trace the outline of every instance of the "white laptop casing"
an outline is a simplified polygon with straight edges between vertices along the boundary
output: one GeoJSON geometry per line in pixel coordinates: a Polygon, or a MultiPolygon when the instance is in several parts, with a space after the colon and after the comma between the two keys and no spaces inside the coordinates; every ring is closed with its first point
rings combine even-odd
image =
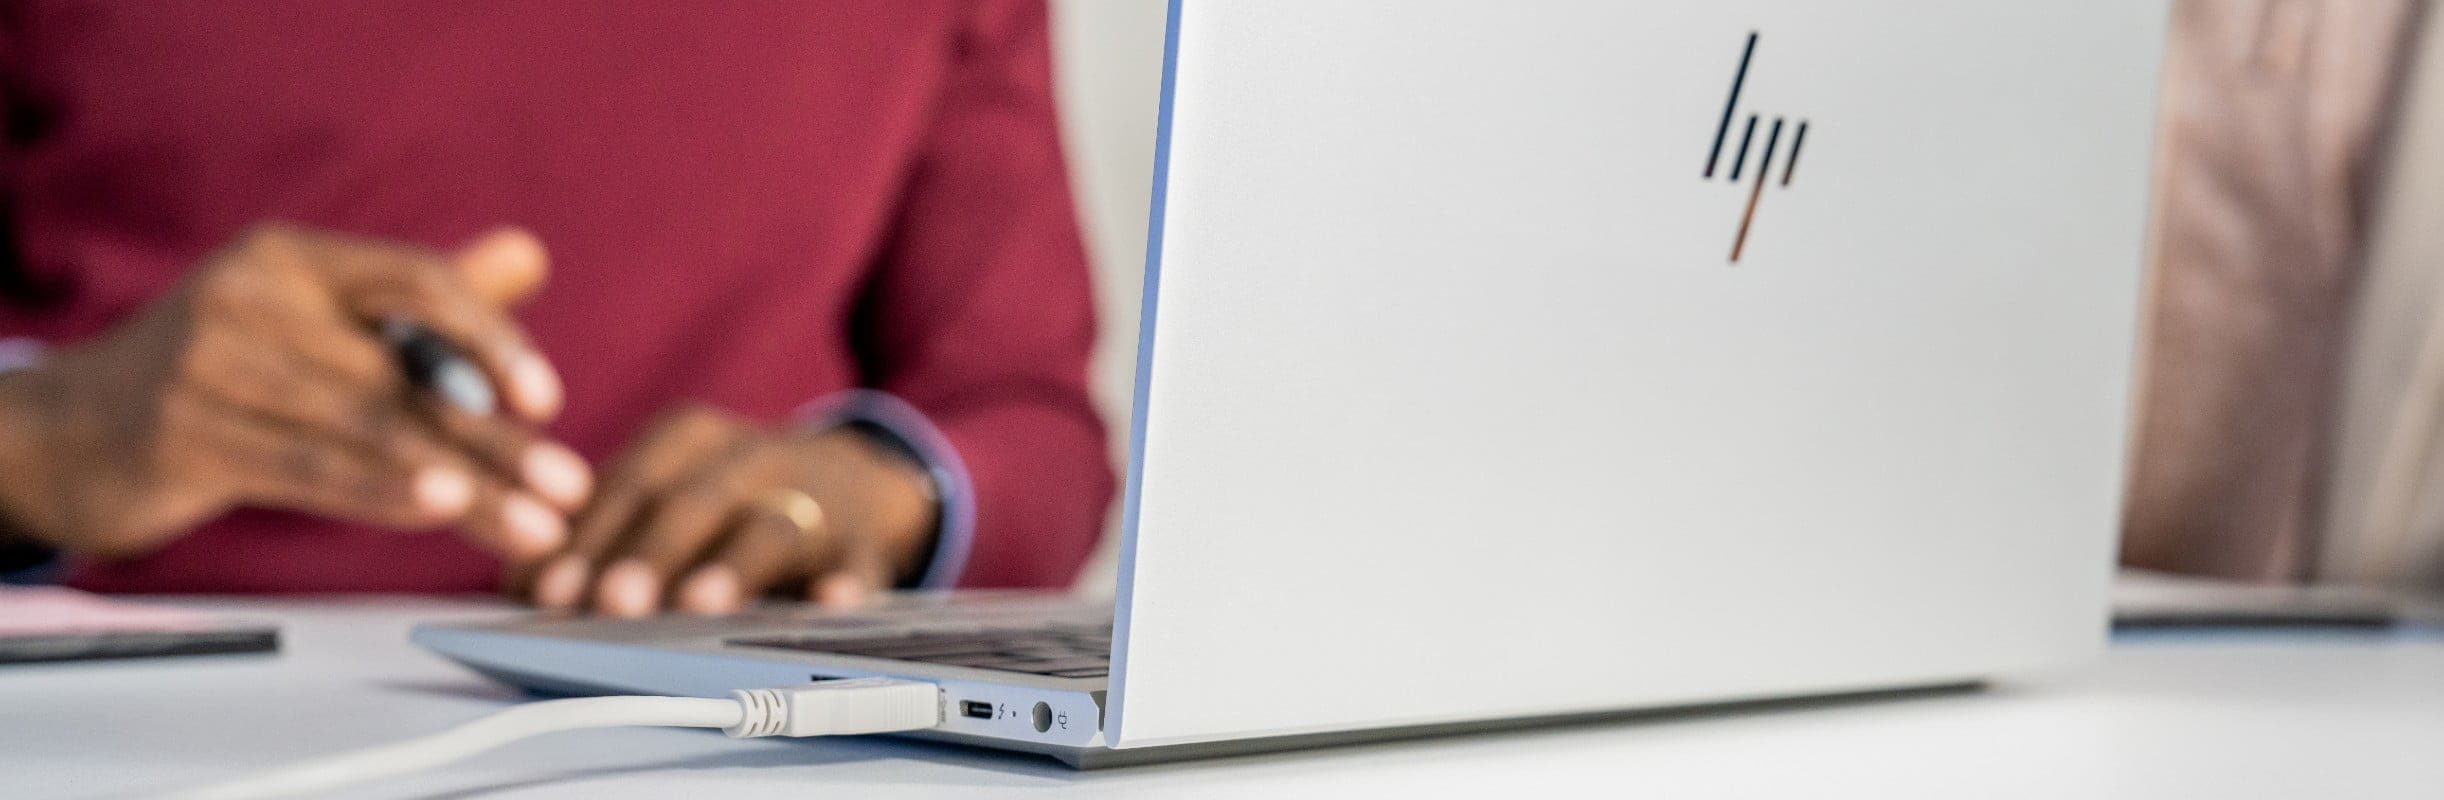
{"type": "Polygon", "coordinates": [[[1968,681],[2078,660],[2101,647],[2118,508],[2145,229],[2153,98],[2167,10],[2161,0],[1747,2],[1198,0],[1174,4],[1108,737],[1123,748],[1968,681]]]}

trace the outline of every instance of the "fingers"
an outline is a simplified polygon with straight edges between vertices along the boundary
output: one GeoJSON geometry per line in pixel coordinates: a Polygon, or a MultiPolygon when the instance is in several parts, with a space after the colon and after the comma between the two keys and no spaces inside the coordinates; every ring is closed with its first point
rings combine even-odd
{"type": "Polygon", "coordinates": [[[454,262],[432,253],[396,245],[314,232],[284,231],[298,242],[275,249],[282,257],[303,261],[302,271],[319,277],[334,295],[335,305],[362,325],[394,316],[419,320],[461,348],[503,394],[511,411],[529,422],[545,422],[557,414],[563,402],[563,388],[556,374],[495,299],[533,291],[545,268],[542,247],[520,231],[506,230],[481,238],[454,262]]]}
{"type": "Polygon", "coordinates": [[[308,324],[291,324],[268,332],[278,337],[283,350],[305,369],[369,395],[390,398],[404,397],[412,390],[392,354],[376,337],[355,330],[354,321],[333,316],[308,324]]]}
{"type": "Polygon", "coordinates": [[[523,424],[494,417],[467,414],[434,398],[424,403],[425,417],[434,421],[445,438],[499,474],[513,478],[554,507],[553,514],[557,517],[580,509],[594,488],[591,469],[579,455],[565,446],[541,437],[535,430],[523,424]]]}
{"type": "Polygon", "coordinates": [[[199,397],[189,403],[200,408],[182,430],[208,446],[232,490],[249,502],[402,529],[421,529],[453,524],[477,544],[513,560],[535,558],[558,549],[566,539],[561,515],[533,496],[439,443],[408,428],[379,443],[330,434],[199,397]]]}
{"type": "MultiPolygon", "coordinates": [[[[541,241],[522,229],[511,227],[494,230],[462,248],[450,261],[466,286],[489,308],[502,311],[523,301],[542,288],[548,273],[549,257],[541,241]]],[[[556,416],[563,402],[564,388],[549,365],[529,348],[522,353],[513,352],[502,355],[508,374],[496,374],[496,385],[508,387],[513,407],[530,420],[541,421],[556,416]]]]}
{"type": "Polygon", "coordinates": [[[492,549],[515,563],[541,558],[559,549],[566,539],[564,517],[530,495],[520,492],[509,491],[492,496],[483,496],[486,502],[478,502],[477,509],[497,509],[496,513],[470,515],[462,531],[480,544],[490,544],[492,549]]]}
{"type": "Polygon", "coordinates": [[[462,351],[504,397],[507,409],[528,422],[546,422],[557,414],[563,403],[563,390],[556,373],[505,314],[478,301],[454,274],[429,270],[392,275],[383,283],[367,286],[353,299],[353,309],[365,319],[410,318],[425,324],[462,351]]]}
{"type": "Polygon", "coordinates": [[[546,562],[532,574],[529,597],[539,607],[554,610],[569,610],[575,608],[584,595],[592,580],[591,562],[584,557],[570,554],[563,554],[546,562]]]}
{"type": "Polygon", "coordinates": [[[538,559],[563,549],[568,540],[567,512],[581,505],[590,489],[591,475],[581,458],[561,444],[541,439],[529,428],[507,420],[467,415],[433,400],[414,424],[392,434],[382,447],[401,452],[451,452],[473,468],[478,475],[476,499],[468,514],[455,521],[462,535],[515,563],[538,559]],[[438,436],[431,426],[439,422],[438,436]]]}
{"type": "Polygon", "coordinates": [[[192,384],[225,402],[319,433],[377,446],[410,433],[440,440],[504,477],[512,477],[564,511],[574,511],[595,485],[588,466],[565,446],[545,440],[520,423],[463,413],[437,401],[425,401],[422,409],[412,409],[389,396],[349,384],[345,378],[323,372],[299,358],[247,347],[212,347],[219,354],[209,358],[192,384]]]}
{"type": "Polygon", "coordinates": [[[649,535],[637,536],[628,552],[608,562],[593,599],[597,608],[615,616],[640,616],[657,611],[670,577],[695,560],[731,522],[739,503],[737,479],[725,471],[691,482],[664,496],[642,520],[639,529],[649,535]]]}
{"type": "Polygon", "coordinates": [[[395,528],[459,527],[478,543],[516,559],[557,550],[567,538],[566,512],[583,506],[592,475],[575,453],[539,437],[533,426],[558,411],[559,380],[501,309],[541,285],[545,256],[533,237],[511,230],[485,236],[453,259],[408,247],[266,224],[233,242],[80,360],[107,396],[79,398],[82,404],[120,407],[105,423],[104,445],[79,442],[125,463],[137,486],[107,493],[121,508],[77,512],[127,528],[181,530],[214,510],[244,504],[289,508],[395,528]],[[502,388],[515,415],[479,417],[441,408],[427,393],[413,392],[393,350],[375,336],[372,321],[387,313],[408,315],[449,337],[502,388]]]}
{"type": "Polygon", "coordinates": [[[769,587],[805,580],[809,595],[831,605],[856,605],[871,601],[891,584],[894,563],[913,560],[927,540],[917,527],[931,516],[891,510],[907,494],[918,507],[927,502],[921,476],[901,475],[909,469],[887,463],[860,434],[845,431],[814,435],[773,435],[722,414],[698,411],[668,417],[633,448],[580,517],[571,551],[538,577],[534,596],[542,606],[565,609],[584,604],[610,614],[632,617],[657,612],[666,602],[697,613],[733,612],[769,587]]]}
{"type": "Polygon", "coordinates": [[[890,586],[890,570],[885,556],[876,542],[870,537],[853,537],[844,540],[836,562],[818,566],[809,582],[808,597],[823,605],[839,608],[857,608],[873,602],[890,586]]]}
{"type": "Polygon", "coordinates": [[[251,348],[215,347],[216,356],[201,360],[207,372],[191,381],[198,391],[245,412],[259,415],[296,430],[301,436],[347,443],[356,448],[387,452],[392,459],[435,459],[450,453],[453,468],[479,470],[523,486],[523,491],[503,489],[498,493],[509,510],[516,542],[544,542],[556,549],[565,533],[561,515],[580,506],[591,489],[590,469],[563,445],[541,439],[530,428],[506,420],[465,414],[438,402],[428,402],[422,413],[379,395],[368,397],[361,387],[350,387],[339,377],[321,373],[301,360],[251,348]],[[555,507],[538,516],[530,510],[537,496],[555,507]]]}
{"type": "Polygon", "coordinates": [[[269,416],[291,424],[374,441],[388,436],[386,428],[405,415],[405,407],[344,378],[330,375],[303,358],[236,340],[223,331],[200,331],[183,384],[235,407],[269,416]]]}
{"type": "MultiPolygon", "coordinates": [[[[748,430],[744,424],[713,410],[691,407],[662,417],[614,463],[585,507],[576,515],[567,552],[552,562],[536,579],[534,601],[545,608],[570,609],[583,602],[598,571],[663,494],[718,462],[719,456],[742,443],[748,430]]],[[[625,584],[640,580],[634,577],[621,579],[625,584]]]]}
{"type": "Polygon", "coordinates": [[[796,522],[778,513],[752,511],[741,515],[734,528],[704,564],[691,570],[676,584],[672,594],[674,604],[685,611],[702,614],[725,614],[737,611],[763,589],[823,564],[836,542],[824,524],[802,532],[796,522]]]}
{"type": "Polygon", "coordinates": [[[765,500],[774,489],[752,458],[686,485],[645,522],[633,550],[606,569],[595,606],[612,615],[637,616],[655,612],[666,595],[680,608],[697,613],[730,613],[765,589],[797,576],[816,575],[807,595],[829,605],[858,607],[878,596],[888,583],[887,561],[869,538],[845,534],[818,505],[792,513],[765,500]]]}
{"type": "MultiPolygon", "coordinates": [[[[333,439],[307,436],[279,423],[225,408],[190,412],[200,419],[181,424],[183,434],[213,443],[220,472],[238,493],[269,505],[405,528],[429,527],[467,513],[475,501],[475,477],[470,470],[450,464],[446,456],[427,458],[392,458],[333,439]]],[[[207,407],[212,401],[197,399],[188,403],[207,407]]]]}
{"type": "Polygon", "coordinates": [[[506,229],[481,237],[452,260],[404,246],[273,225],[257,232],[238,248],[241,258],[213,285],[221,327],[240,331],[198,361],[224,367],[196,376],[196,381],[235,405],[318,435],[408,453],[448,451],[486,480],[476,480],[479,501],[462,525],[475,540],[511,556],[557,549],[566,538],[565,513],[580,507],[591,490],[592,473],[574,452],[539,437],[530,425],[558,412],[561,389],[557,378],[502,310],[502,304],[532,292],[541,282],[546,258],[538,241],[521,231],[506,229]],[[371,331],[368,321],[394,315],[417,319],[464,349],[502,391],[519,420],[473,415],[411,392],[392,355],[371,331]]]}
{"type": "Polygon", "coordinates": [[[540,289],[548,274],[549,257],[539,239],[520,228],[506,227],[489,232],[460,249],[453,258],[453,264],[478,296],[497,308],[508,308],[521,302],[540,289]]]}

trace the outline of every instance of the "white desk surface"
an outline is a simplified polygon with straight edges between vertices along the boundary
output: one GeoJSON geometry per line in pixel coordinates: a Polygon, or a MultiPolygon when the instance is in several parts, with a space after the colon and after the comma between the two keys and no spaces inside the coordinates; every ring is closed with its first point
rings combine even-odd
{"type": "MultiPolygon", "coordinates": [[[[2391,633],[2305,632],[2154,633],[2123,636],[2095,668],[1971,693],[1756,711],[1727,712],[1080,773],[1034,758],[891,740],[733,741],[712,732],[644,729],[571,733],[527,741],[438,771],[347,795],[386,798],[873,798],[951,796],[1209,797],[1514,795],[1526,793],[1623,797],[2088,797],[2444,797],[2444,635],[2429,627],[2391,633]]],[[[404,631],[413,621],[504,614],[508,607],[484,602],[389,598],[324,601],[211,601],[205,605],[284,621],[284,653],[0,668],[0,798],[101,797],[213,779],[294,759],[427,733],[502,707],[517,695],[407,645],[404,631]]]]}

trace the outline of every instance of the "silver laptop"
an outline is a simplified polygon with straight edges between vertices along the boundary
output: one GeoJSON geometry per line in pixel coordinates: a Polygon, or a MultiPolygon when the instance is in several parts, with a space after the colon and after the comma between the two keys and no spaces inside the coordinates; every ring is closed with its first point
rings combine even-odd
{"type": "Polygon", "coordinates": [[[2103,645],[2139,305],[2157,69],[2167,16],[2163,1],[1364,2],[1360,0],[1193,0],[1172,5],[1118,594],[1112,602],[1043,595],[912,597],[852,615],[785,606],[725,619],[543,620],[420,628],[418,643],[502,679],[549,691],[701,695],[827,678],[884,675],[937,681],[949,708],[944,725],[916,736],[1053,755],[1086,766],[1704,704],[1967,684],[2081,661],[2103,645]]]}

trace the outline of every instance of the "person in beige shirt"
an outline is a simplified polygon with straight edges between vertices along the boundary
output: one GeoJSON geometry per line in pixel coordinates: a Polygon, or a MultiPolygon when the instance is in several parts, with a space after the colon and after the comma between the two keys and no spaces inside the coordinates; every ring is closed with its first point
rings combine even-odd
{"type": "Polygon", "coordinates": [[[2175,7],[2165,78],[2154,246],[2154,287],[2123,550],[2129,565],[2255,581],[2349,583],[2433,589],[2444,585],[2444,428],[2444,219],[2444,17],[2417,0],[2181,0],[2175,7]]]}

